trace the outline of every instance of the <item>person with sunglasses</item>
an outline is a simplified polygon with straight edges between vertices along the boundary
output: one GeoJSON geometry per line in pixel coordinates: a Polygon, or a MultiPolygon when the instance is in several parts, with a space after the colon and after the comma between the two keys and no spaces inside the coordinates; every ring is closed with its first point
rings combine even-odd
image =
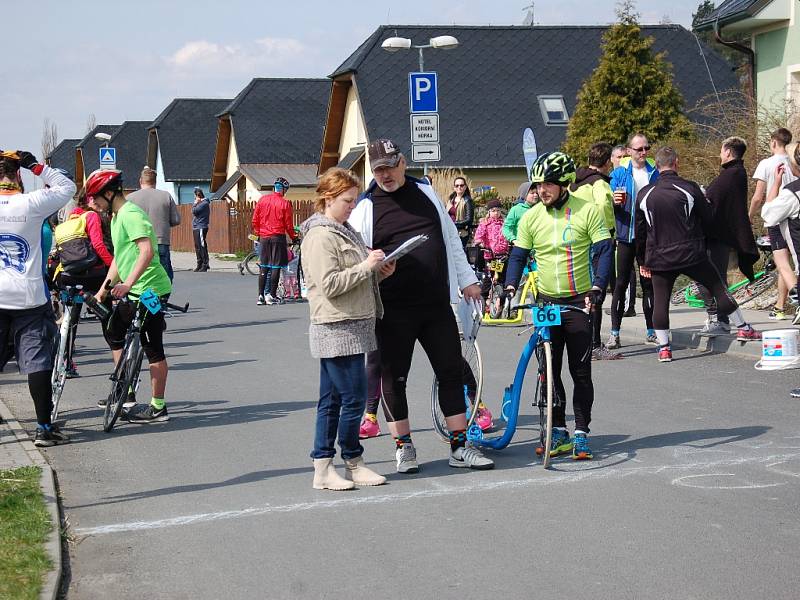
{"type": "Polygon", "coordinates": [[[471,235],[472,231],[474,216],[474,204],[470,190],[464,177],[459,176],[454,179],[453,187],[454,191],[450,194],[447,209],[449,215],[455,224],[464,247],[466,246],[471,235]]]}
{"type": "MultiPolygon", "coordinates": [[[[617,276],[612,297],[611,312],[611,333],[606,345],[607,349],[620,348],[620,332],[627,289],[631,280],[632,268],[636,254],[635,239],[635,224],[636,198],[639,191],[648,185],[657,182],[658,172],[654,164],[646,159],[651,146],[643,133],[634,133],[628,138],[627,151],[630,161],[615,168],[610,175],[610,186],[613,193],[617,247],[617,276]]],[[[639,275],[643,294],[642,304],[647,328],[646,342],[654,344],[658,343],[652,321],[653,307],[653,293],[651,281],[639,275]]]]}

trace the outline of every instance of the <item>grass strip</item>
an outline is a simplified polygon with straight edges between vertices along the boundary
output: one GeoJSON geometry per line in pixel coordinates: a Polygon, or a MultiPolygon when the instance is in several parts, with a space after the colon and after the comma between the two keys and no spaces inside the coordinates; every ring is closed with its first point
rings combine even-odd
{"type": "Polygon", "coordinates": [[[45,543],[52,526],[40,486],[41,469],[37,467],[24,467],[12,470],[0,470],[0,598],[27,599],[34,600],[38,598],[44,581],[44,577],[51,567],[51,562],[45,550],[45,543]]]}

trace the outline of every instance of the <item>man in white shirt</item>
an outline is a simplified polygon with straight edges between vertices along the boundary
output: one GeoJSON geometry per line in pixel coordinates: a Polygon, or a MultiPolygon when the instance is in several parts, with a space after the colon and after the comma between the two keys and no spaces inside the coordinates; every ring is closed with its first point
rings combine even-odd
{"type": "MultiPolygon", "coordinates": [[[[751,223],[755,216],[760,212],[764,204],[767,192],[771,190],[776,176],[776,169],[779,164],[785,164],[782,174],[781,187],[795,180],[795,176],[792,172],[786,147],[792,141],[792,133],[783,127],[772,132],[770,139],[770,148],[772,156],[761,161],[756,168],[752,178],[756,180],[756,188],[751,201],[749,212],[751,223]]],[[[778,281],[778,295],[773,309],[769,315],[769,319],[780,320],[787,318],[785,314],[785,305],[789,290],[796,284],[795,268],[791,266],[790,255],[786,239],[777,225],[768,228],[769,235],[776,267],[780,275],[778,281]]]]}
{"type": "Polygon", "coordinates": [[[37,426],[34,442],[36,446],[49,446],[69,441],[51,422],[52,400],[51,374],[55,349],[53,344],[57,329],[44,274],[48,249],[42,247],[42,226],[45,220],[68,203],[76,190],[75,184],[60,172],[40,164],[29,151],[0,151],[0,365],[4,362],[9,339],[13,339],[20,373],[27,375],[29,390],[35,406],[37,426]],[[19,171],[20,167],[27,169],[44,180],[45,188],[24,194],[19,171]]]}

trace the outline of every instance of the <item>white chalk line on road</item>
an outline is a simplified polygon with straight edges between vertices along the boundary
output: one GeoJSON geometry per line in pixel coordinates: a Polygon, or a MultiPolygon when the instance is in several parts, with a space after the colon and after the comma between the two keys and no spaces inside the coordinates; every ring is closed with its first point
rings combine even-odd
{"type": "MultiPolygon", "coordinates": [[[[475,483],[458,486],[449,486],[434,480],[429,489],[398,493],[380,494],[381,488],[374,488],[374,495],[276,505],[267,504],[236,510],[192,514],[150,521],[135,521],[75,529],[74,534],[81,536],[93,536],[158,529],[275,513],[285,513],[342,508],[365,505],[394,503],[416,499],[423,499],[517,488],[539,485],[552,485],[562,483],[574,483],[594,479],[623,478],[638,475],[650,475],[673,471],[698,470],[754,464],[776,464],[786,462],[800,455],[795,453],[755,457],[735,457],[716,461],[627,468],[614,467],[564,472],[546,472],[536,469],[540,474],[536,477],[475,483]]],[[[727,489],[755,489],[768,486],[749,485],[751,486],[731,487],[727,489]]],[[[670,481],[674,485],[694,488],[678,481],[687,477],[680,477],[670,481]]],[[[352,492],[342,492],[349,496],[352,492]]],[[[727,473],[714,475],[733,475],[727,473]]]]}

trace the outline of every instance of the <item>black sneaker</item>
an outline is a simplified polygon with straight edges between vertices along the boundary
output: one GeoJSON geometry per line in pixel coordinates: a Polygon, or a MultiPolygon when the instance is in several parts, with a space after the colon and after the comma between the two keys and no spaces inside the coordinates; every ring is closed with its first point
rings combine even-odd
{"type": "Polygon", "coordinates": [[[151,423],[164,422],[169,420],[169,417],[166,405],[161,409],[157,409],[151,404],[146,405],[148,406],[141,405],[130,410],[123,417],[131,423],[151,423]]]}
{"type": "Polygon", "coordinates": [[[69,442],[69,438],[59,430],[58,426],[52,425],[47,429],[38,426],[35,434],[34,445],[38,447],[48,447],[69,442]]]}

